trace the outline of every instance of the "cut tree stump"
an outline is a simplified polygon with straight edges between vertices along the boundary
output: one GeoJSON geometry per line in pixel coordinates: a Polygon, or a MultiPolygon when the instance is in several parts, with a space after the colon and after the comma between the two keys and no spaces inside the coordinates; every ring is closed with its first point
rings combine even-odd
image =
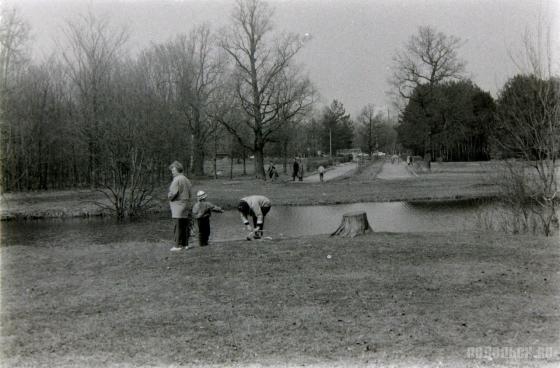
{"type": "Polygon", "coordinates": [[[361,211],[356,212],[351,212],[343,214],[342,222],[336,230],[336,231],[331,234],[331,236],[352,237],[359,235],[364,234],[371,231],[371,227],[369,224],[366,213],[361,211]]]}

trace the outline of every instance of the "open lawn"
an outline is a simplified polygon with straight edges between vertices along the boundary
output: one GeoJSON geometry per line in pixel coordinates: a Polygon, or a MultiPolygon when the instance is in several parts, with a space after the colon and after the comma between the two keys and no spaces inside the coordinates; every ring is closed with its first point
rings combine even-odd
{"type": "Polygon", "coordinates": [[[256,242],[226,242],[178,253],[169,253],[169,243],[113,243],[96,246],[59,244],[48,247],[7,246],[1,248],[1,361],[5,367],[224,366],[336,366],[557,367],[560,363],[560,292],[559,248],[557,239],[485,233],[405,234],[377,233],[346,240],[324,236],[256,242]],[[520,356],[510,355],[519,349],[504,353],[504,348],[523,349],[520,356]],[[489,348],[502,348],[502,352],[485,355],[489,348]]]}
{"type": "MultiPolygon", "coordinates": [[[[251,194],[264,194],[272,200],[274,205],[307,205],[386,201],[477,198],[495,196],[499,190],[489,179],[494,169],[491,163],[461,164],[453,164],[454,170],[435,170],[430,174],[389,180],[375,178],[383,165],[391,165],[391,162],[375,161],[359,172],[323,183],[293,183],[289,177],[282,174],[278,182],[261,181],[245,176],[228,179],[193,179],[194,191],[202,189],[208,192],[210,200],[224,208],[234,208],[241,197],[251,194]]],[[[65,191],[4,194],[0,203],[1,219],[84,216],[98,215],[100,211],[91,201],[102,199],[100,193],[84,190],[79,191],[65,191]]],[[[168,204],[166,199],[167,189],[166,185],[156,189],[154,211],[168,211],[168,204]]]]}

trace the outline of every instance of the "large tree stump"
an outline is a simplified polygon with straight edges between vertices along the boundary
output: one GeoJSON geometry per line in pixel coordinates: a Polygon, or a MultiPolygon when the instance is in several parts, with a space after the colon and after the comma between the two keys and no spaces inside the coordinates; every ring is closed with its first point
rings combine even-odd
{"type": "Polygon", "coordinates": [[[331,236],[337,235],[343,237],[354,237],[371,231],[371,227],[369,224],[366,213],[362,211],[356,212],[351,212],[343,214],[342,222],[336,230],[336,231],[331,234],[331,236]]]}

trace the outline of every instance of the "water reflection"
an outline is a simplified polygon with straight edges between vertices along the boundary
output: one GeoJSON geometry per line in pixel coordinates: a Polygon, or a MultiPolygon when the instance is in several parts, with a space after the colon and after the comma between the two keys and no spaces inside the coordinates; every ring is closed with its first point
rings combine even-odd
{"type": "MultiPolygon", "coordinates": [[[[478,212],[493,207],[493,203],[476,201],[454,201],[456,202],[422,203],[392,202],[370,203],[361,203],[329,206],[273,207],[266,219],[265,229],[268,236],[275,238],[305,235],[327,234],[335,230],[339,224],[343,213],[353,211],[365,211],[373,231],[388,232],[462,231],[473,229],[477,226],[476,216],[478,212]]],[[[119,223],[112,219],[86,219],[40,220],[21,222],[4,222],[0,224],[2,245],[53,246],[68,243],[88,245],[131,241],[172,242],[173,224],[167,213],[132,221],[119,223]]],[[[243,239],[245,234],[244,228],[236,211],[226,211],[225,213],[213,215],[211,241],[221,241],[243,239]]]]}

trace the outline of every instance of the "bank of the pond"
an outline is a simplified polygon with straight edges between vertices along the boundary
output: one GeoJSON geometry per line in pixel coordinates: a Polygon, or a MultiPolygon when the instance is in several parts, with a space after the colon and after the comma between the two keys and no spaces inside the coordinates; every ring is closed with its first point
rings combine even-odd
{"type": "Polygon", "coordinates": [[[89,245],[68,243],[52,248],[19,246],[0,248],[2,265],[1,292],[2,299],[0,360],[8,367],[203,366],[207,365],[230,366],[264,365],[271,366],[399,366],[500,367],[513,365],[527,367],[557,366],[560,362],[559,349],[560,310],[560,252],[556,239],[474,232],[409,234],[375,233],[351,239],[317,236],[258,242],[226,242],[173,254],[165,242],[132,242],[89,245]],[[522,348],[531,355],[488,354],[490,348],[522,348]]]}
{"type": "MultiPolygon", "coordinates": [[[[487,198],[494,197],[499,194],[499,188],[489,180],[489,171],[481,170],[477,172],[467,171],[442,172],[416,177],[387,180],[375,178],[383,163],[375,163],[349,177],[322,183],[294,183],[290,181],[272,182],[265,182],[245,177],[237,178],[233,180],[221,179],[193,180],[194,190],[204,189],[209,195],[209,200],[227,209],[236,207],[239,198],[252,194],[264,194],[272,200],[274,205],[321,205],[366,202],[444,200],[487,198]]],[[[0,203],[0,219],[5,220],[58,217],[79,217],[98,216],[103,213],[93,202],[104,199],[99,192],[83,190],[80,191],[66,191],[4,194],[0,203]]],[[[166,200],[167,186],[162,186],[155,191],[155,201],[151,212],[168,212],[168,205],[166,200]]]]}

